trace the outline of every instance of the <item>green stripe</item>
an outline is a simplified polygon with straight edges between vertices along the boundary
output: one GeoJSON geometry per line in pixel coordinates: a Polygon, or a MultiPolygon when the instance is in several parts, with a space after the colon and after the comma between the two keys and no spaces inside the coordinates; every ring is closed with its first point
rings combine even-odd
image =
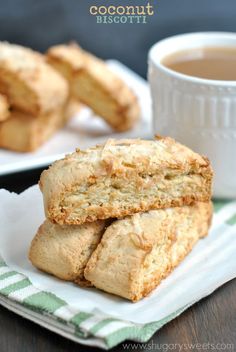
{"type": "Polygon", "coordinates": [[[143,325],[138,325],[130,327],[126,327],[119,329],[116,331],[110,334],[105,337],[105,341],[107,345],[108,348],[111,348],[128,339],[134,340],[140,342],[147,342],[153,335],[159,329],[170,321],[178,316],[190,306],[192,304],[189,304],[180,309],[164,318],[156,322],[150,323],[143,325]]]}
{"type": "Polygon", "coordinates": [[[105,341],[109,349],[128,339],[137,341],[141,342],[145,342],[149,340],[154,333],[156,332],[157,328],[155,324],[153,323],[152,327],[150,326],[147,327],[147,332],[146,329],[146,325],[142,328],[141,328],[137,326],[129,327],[125,327],[118,330],[105,337],[105,341]]]}
{"type": "Polygon", "coordinates": [[[95,325],[90,329],[90,333],[95,334],[101,329],[105,326],[113,322],[118,321],[120,320],[113,318],[106,318],[95,325]]]}
{"type": "Polygon", "coordinates": [[[12,272],[8,272],[4,274],[0,275],[0,280],[3,280],[14,275],[19,274],[15,271],[10,271],[12,272]]]}
{"type": "Polygon", "coordinates": [[[35,294],[34,294],[24,300],[23,303],[24,305],[29,306],[33,309],[45,311],[49,313],[53,313],[58,309],[63,306],[67,303],[53,294],[46,292],[40,292],[35,294]]]}
{"type": "Polygon", "coordinates": [[[30,285],[31,284],[29,280],[26,278],[27,279],[22,279],[22,280],[14,284],[12,284],[1,290],[0,289],[1,294],[6,295],[6,296],[18,290],[26,287],[30,285]]]}
{"type": "Polygon", "coordinates": [[[87,333],[83,331],[77,327],[76,328],[76,329],[74,333],[75,336],[81,338],[87,338],[88,337],[88,333],[87,333]]]}
{"type": "Polygon", "coordinates": [[[235,225],[236,223],[236,214],[235,214],[229,218],[226,222],[228,225],[235,225]]]}
{"type": "Polygon", "coordinates": [[[214,206],[214,212],[216,212],[216,213],[220,211],[223,207],[229,203],[231,201],[223,200],[214,200],[213,204],[214,206]]]}
{"type": "Polygon", "coordinates": [[[0,261],[0,267],[6,266],[6,264],[1,258],[0,261]]]}
{"type": "Polygon", "coordinates": [[[78,327],[79,327],[82,322],[87,319],[93,316],[94,315],[90,313],[80,312],[71,319],[70,322],[74,324],[78,327]]]}
{"type": "Polygon", "coordinates": [[[70,323],[74,324],[76,328],[75,332],[75,336],[77,336],[81,338],[86,338],[88,334],[80,329],[80,324],[84,321],[93,316],[95,316],[94,315],[90,313],[81,312],[76,315],[70,320],[70,323]]]}

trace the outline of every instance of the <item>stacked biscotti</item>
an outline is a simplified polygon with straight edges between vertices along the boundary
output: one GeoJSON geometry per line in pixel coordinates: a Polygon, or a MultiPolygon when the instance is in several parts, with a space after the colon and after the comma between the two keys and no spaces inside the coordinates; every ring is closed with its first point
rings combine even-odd
{"type": "Polygon", "coordinates": [[[54,46],[44,55],[27,48],[5,42],[0,42],[0,147],[21,152],[27,152],[35,150],[53,135],[59,128],[63,127],[68,120],[79,109],[78,105],[82,102],[103,118],[115,131],[124,131],[132,128],[139,118],[140,110],[136,96],[123,80],[122,80],[107,67],[106,63],[83,50],[77,44],[54,46]]]}
{"type": "Polygon", "coordinates": [[[66,112],[68,104],[68,97],[69,91],[68,84],[65,79],[54,70],[45,60],[44,56],[28,48],[17,45],[10,44],[6,42],[0,42],[0,147],[22,152],[35,150],[59,128],[64,125],[67,119],[66,112]]]}
{"type": "Polygon", "coordinates": [[[106,143],[84,151],[80,150],[56,162],[47,170],[42,173],[40,180],[40,187],[43,195],[46,220],[41,226],[32,242],[29,255],[30,260],[36,267],[61,279],[72,281],[80,285],[94,286],[106,292],[118,295],[133,301],[137,301],[149,294],[188,254],[199,239],[207,235],[211,221],[212,213],[211,196],[212,170],[208,160],[169,138],[158,137],[155,141],[139,140],[110,140],[106,143]]]}

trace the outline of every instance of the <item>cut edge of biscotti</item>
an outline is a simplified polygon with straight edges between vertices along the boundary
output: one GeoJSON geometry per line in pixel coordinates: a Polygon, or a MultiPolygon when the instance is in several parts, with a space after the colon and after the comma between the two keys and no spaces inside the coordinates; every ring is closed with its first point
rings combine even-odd
{"type": "Polygon", "coordinates": [[[188,148],[167,137],[157,137],[156,141],[140,140],[109,140],[104,144],[83,151],[79,150],[54,163],[50,168],[42,173],[39,184],[43,194],[46,217],[57,224],[81,224],[85,222],[92,222],[99,219],[120,218],[140,212],[144,212],[154,209],[165,208],[177,206],[189,205],[196,201],[201,202],[207,202],[211,200],[213,172],[209,160],[192,151],[188,148]]]}
{"type": "Polygon", "coordinates": [[[69,121],[80,107],[79,103],[73,99],[69,99],[67,103],[63,106],[45,114],[41,114],[36,117],[13,109],[10,111],[9,116],[5,121],[0,121],[0,148],[11,150],[17,152],[31,152],[42,146],[52,136],[69,121]]]}
{"type": "Polygon", "coordinates": [[[7,120],[10,114],[10,108],[8,100],[6,96],[2,94],[0,94],[0,122],[7,120]]]}
{"type": "Polygon", "coordinates": [[[76,97],[83,103],[92,109],[96,114],[100,116],[114,129],[118,131],[123,131],[131,129],[140,118],[140,109],[137,98],[131,89],[127,86],[125,82],[121,79],[113,72],[109,68],[105,62],[80,48],[76,43],[65,45],[59,45],[49,48],[46,55],[49,64],[50,64],[68,80],[72,95],[76,97]]]}
{"type": "Polygon", "coordinates": [[[91,255],[96,248],[101,239],[102,234],[105,230],[106,224],[104,221],[99,221],[92,223],[74,226],[61,226],[53,224],[50,221],[46,220],[39,228],[31,243],[28,256],[32,264],[37,268],[42,271],[52,275],[62,280],[74,282],[82,286],[91,286],[90,282],[84,278],[84,269],[91,255]]]}
{"type": "Polygon", "coordinates": [[[212,213],[212,205],[209,201],[208,203],[196,203],[191,206],[151,211],[146,213],[136,214],[130,217],[113,222],[107,229],[104,234],[100,243],[91,256],[87,264],[84,272],[85,278],[91,282],[94,286],[106,292],[114,294],[135,302],[136,302],[148,295],[159,285],[161,281],[169,275],[173,269],[177,267],[192,249],[199,239],[207,235],[211,223],[212,213]]]}

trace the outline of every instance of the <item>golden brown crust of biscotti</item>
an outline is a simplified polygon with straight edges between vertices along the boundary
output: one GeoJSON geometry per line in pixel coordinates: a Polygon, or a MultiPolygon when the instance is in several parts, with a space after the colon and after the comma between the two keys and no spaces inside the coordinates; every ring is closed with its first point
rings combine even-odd
{"type": "Polygon", "coordinates": [[[40,185],[44,199],[45,215],[52,221],[61,224],[80,224],[108,218],[119,218],[139,212],[143,212],[154,209],[176,206],[188,205],[195,201],[209,202],[211,195],[212,170],[208,160],[170,138],[159,138],[155,141],[137,140],[110,140],[104,144],[84,151],[78,150],[64,159],[56,162],[47,170],[42,173],[40,180],[40,185]]]}
{"type": "Polygon", "coordinates": [[[64,78],[49,65],[46,62],[44,56],[28,48],[4,42],[0,42],[0,92],[6,95],[12,107],[33,115],[33,116],[46,113],[65,104],[68,97],[68,84],[64,78]]]}
{"type": "Polygon", "coordinates": [[[73,117],[80,112],[82,108],[82,104],[76,99],[72,97],[71,96],[66,107],[65,114],[67,120],[68,120],[72,117],[73,117]]]}
{"type": "Polygon", "coordinates": [[[6,120],[9,116],[10,112],[9,111],[10,107],[7,99],[5,95],[0,94],[0,122],[6,120]]]}
{"type": "Polygon", "coordinates": [[[137,301],[149,294],[183,259],[191,250],[198,239],[206,235],[208,231],[212,214],[212,207],[211,203],[195,203],[195,205],[150,211],[146,213],[136,214],[126,218],[114,222],[108,227],[103,236],[101,241],[87,263],[84,273],[86,279],[90,281],[94,286],[107,292],[115,294],[133,301],[137,301]]]}
{"type": "Polygon", "coordinates": [[[111,71],[103,61],[81,49],[78,45],[74,44],[68,45],[58,45],[49,49],[47,53],[47,61],[68,80],[71,88],[71,93],[83,103],[91,108],[97,114],[104,118],[109,125],[114,129],[118,131],[124,131],[132,128],[139,118],[140,114],[140,109],[136,97],[130,88],[115,74],[111,71]]]}
{"type": "Polygon", "coordinates": [[[73,116],[72,109],[75,110],[74,101],[70,102],[62,107],[60,107],[51,112],[37,116],[37,119],[33,116],[16,110],[12,110],[8,119],[4,121],[0,122],[0,148],[8,149],[13,151],[22,152],[30,152],[36,150],[52,136],[56,131],[64,126],[69,119],[73,116]]]}
{"type": "Polygon", "coordinates": [[[53,224],[46,220],[39,228],[36,235],[32,241],[29,253],[29,258],[33,265],[39,269],[55,276],[61,279],[69,281],[75,281],[78,285],[89,286],[90,284],[84,277],[84,269],[88,260],[98,244],[105,229],[105,221],[98,221],[94,223],[86,224],[79,226],[61,226],[53,224]]]}

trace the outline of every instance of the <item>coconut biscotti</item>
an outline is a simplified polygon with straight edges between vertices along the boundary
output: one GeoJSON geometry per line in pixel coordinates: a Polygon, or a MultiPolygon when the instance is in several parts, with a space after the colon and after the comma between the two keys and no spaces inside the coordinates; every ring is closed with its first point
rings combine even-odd
{"type": "Polygon", "coordinates": [[[61,279],[69,281],[74,281],[81,285],[89,285],[89,282],[84,279],[84,269],[88,260],[98,244],[105,229],[105,221],[99,221],[79,226],[61,226],[53,224],[46,220],[40,227],[31,244],[29,254],[29,258],[33,265],[43,271],[52,274],[61,279]]]}
{"type": "Polygon", "coordinates": [[[106,143],[84,151],[79,150],[61,160],[57,161],[47,170],[42,173],[40,180],[40,187],[43,194],[46,217],[53,222],[60,224],[81,224],[85,222],[92,222],[99,219],[120,218],[140,212],[145,212],[153,209],[166,208],[176,206],[189,205],[195,201],[208,202],[211,196],[212,170],[208,159],[197,154],[170,138],[159,137],[155,140],[110,140],[106,143]]]}
{"type": "Polygon", "coordinates": [[[85,278],[98,288],[107,292],[115,294],[133,301],[137,301],[149,294],[183,259],[191,250],[196,242],[202,237],[206,235],[210,225],[212,214],[212,205],[209,203],[196,203],[191,206],[187,206],[156,210],[137,214],[131,216],[114,222],[108,227],[103,236],[101,242],[94,251],[87,264],[84,272],[85,278]]]}
{"type": "Polygon", "coordinates": [[[3,121],[5,121],[9,116],[9,104],[7,99],[4,95],[0,94],[0,122],[3,121]]]}
{"type": "Polygon", "coordinates": [[[4,121],[0,122],[0,147],[18,152],[30,152],[35,150],[41,146],[45,142],[59,129],[65,125],[68,120],[72,117],[76,107],[79,108],[78,103],[69,100],[65,106],[57,108],[50,112],[38,115],[37,117],[16,110],[12,110],[9,114],[9,117],[4,121]]]}
{"type": "Polygon", "coordinates": [[[34,116],[47,113],[64,105],[68,97],[68,84],[64,78],[46,62],[44,57],[39,53],[27,48],[5,42],[0,42],[0,92],[7,96],[10,106],[21,111],[25,112],[34,116]]]}
{"type": "Polygon", "coordinates": [[[29,259],[36,268],[53,275],[63,280],[70,281],[82,286],[94,286],[106,292],[115,294],[133,301],[137,301],[149,294],[188,254],[199,239],[207,235],[212,217],[212,206],[210,202],[206,203],[196,202],[190,206],[186,206],[155,210],[144,213],[140,213],[115,221],[98,221],[81,225],[62,225],[54,224],[47,220],[41,225],[31,244],[29,252],[29,259]]]}
{"type": "Polygon", "coordinates": [[[72,96],[76,97],[83,103],[88,106],[98,115],[104,118],[107,123],[115,130],[120,131],[124,131],[132,128],[139,118],[140,114],[140,108],[136,97],[130,88],[114,73],[110,70],[106,63],[82,49],[76,44],[58,45],[50,48],[46,54],[49,65],[50,64],[68,80],[72,96]]]}

